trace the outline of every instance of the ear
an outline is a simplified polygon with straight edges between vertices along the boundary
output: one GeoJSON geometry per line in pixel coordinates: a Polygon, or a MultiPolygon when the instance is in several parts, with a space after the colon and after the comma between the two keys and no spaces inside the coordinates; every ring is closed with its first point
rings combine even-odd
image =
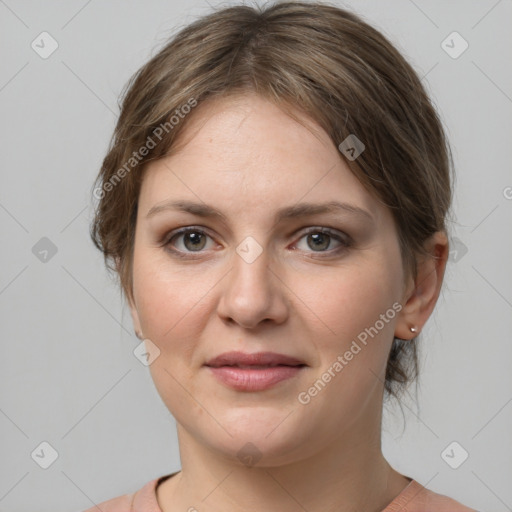
{"type": "Polygon", "coordinates": [[[432,313],[440,293],[449,252],[449,244],[445,231],[438,231],[426,242],[425,247],[430,255],[422,256],[418,264],[418,271],[415,281],[411,278],[402,299],[403,308],[400,313],[395,326],[395,337],[407,340],[417,336],[432,313]],[[413,326],[417,328],[417,332],[413,333],[409,328],[413,326]]]}
{"type": "Polygon", "coordinates": [[[129,307],[132,319],[133,326],[137,337],[142,340],[144,337],[141,328],[140,321],[137,309],[133,299],[127,298],[129,307]]]}
{"type": "MultiPolygon", "coordinates": [[[[133,297],[125,291],[125,293],[132,319],[134,330],[137,337],[142,340],[143,336],[140,324],[140,321],[137,309],[133,297]]],[[[115,265],[117,273],[120,275],[121,271],[121,261],[119,257],[115,257],[115,265]]]]}

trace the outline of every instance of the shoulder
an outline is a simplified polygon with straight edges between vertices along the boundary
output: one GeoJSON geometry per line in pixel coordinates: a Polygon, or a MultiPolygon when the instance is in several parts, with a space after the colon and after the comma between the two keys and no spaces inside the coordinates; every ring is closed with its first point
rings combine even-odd
{"type": "Polygon", "coordinates": [[[154,479],[148,482],[140,489],[136,492],[119,496],[100,503],[82,512],[98,512],[99,509],[103,512],[162,512],[157,502],[156,490],[158,483],[177,473],[175,473],[154,479]]]}
{"type": "Polygon", "coordinates": [[[127,494],[113,498],[98,504],[84,511],[85,512],[97,512],[99,509],[103,512],[130,512],[132,508],[132,505],[134,497],[134,493],[130,494],[127,494]]]}
{"type": "Polygon", "coordinates": [[[404,494],[402,502],[400,503],[402,512],[478,512],[474,509],[470,508],[455,500],[445,495],[434,492],[424,487],[416,481],[414,479],[407,488],[407,492],[404,494]]]}

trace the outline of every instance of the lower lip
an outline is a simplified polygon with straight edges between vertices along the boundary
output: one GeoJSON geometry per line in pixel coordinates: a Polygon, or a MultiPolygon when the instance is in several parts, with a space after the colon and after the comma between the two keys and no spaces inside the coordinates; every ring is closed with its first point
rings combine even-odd
{"type": "Polygon", "coordinates": [[[211,370],[215,377],[228,386],[240,391],[261,391],[269,388],[280,382],[298,375],[298,374],[305,366],[278,366],[261,369],[249,369],[226,366],[221,367],[207,367],[211,370]]]}

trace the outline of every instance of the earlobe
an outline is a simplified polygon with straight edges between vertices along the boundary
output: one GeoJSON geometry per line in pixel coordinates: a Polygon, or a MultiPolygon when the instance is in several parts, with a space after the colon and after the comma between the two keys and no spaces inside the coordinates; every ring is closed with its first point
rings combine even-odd
{"type": "Polygon", "coordinates": [[[408,288],[402,303],[403,307],[397,320],[395,328],[395,337],[403,339],[410,339],[418,335],[432,313],[440,293],[448,256],[448,241],[445,232],[441,231],[436,233],[430,238],[425,247],[430,255],[423,256],[418,263],[418,271],[415,281],[408,288]],[[411,327],[415,328],[416,332],[412,331],[411,327]]]}

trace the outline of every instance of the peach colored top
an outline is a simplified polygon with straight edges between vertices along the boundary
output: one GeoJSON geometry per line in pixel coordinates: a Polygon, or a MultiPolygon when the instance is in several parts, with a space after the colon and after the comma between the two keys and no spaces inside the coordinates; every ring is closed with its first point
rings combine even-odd
{"type": "MultiPolygon", "coordinates": [[[[411,479],[411,483],[381,512],[478,512],[474,509],[471,509],[444,495],[438,494],[425,488],[415,480],[411,479]]],[[[176,472],[153,480],[144,485],[139,491],[114,498],[97,505],[102,512],[162,512],[157,501],[156,489],[160,483],[179,472],[176,472]]],[[[88,509],[83,512],[98,512],[96,506],[88,509]]]]}

